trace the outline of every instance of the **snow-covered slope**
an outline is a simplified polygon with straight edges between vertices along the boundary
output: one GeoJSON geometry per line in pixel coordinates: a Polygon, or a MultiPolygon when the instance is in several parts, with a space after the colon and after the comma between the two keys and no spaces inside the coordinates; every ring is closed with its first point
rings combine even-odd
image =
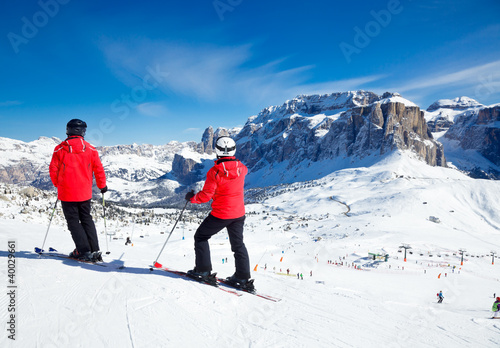
{"type": "MultiPolygon", "coordinates": [[[[253,203],[247,205],[245,240],[251,257],[252,275],[258,290],[282,298],[281,302],[273,303],[248,294],[239,297],[156,270],[150,273],[149,267],[158,254],[180,211],[143,210],[150,224],[129,224],[130,216],[141,216],[140,210],[125,207],[120,217],[115,207],[108,221],[108,232],[116,233],[109,243],[111,254],[104,259],[116,267],[125,264],[126,268],[119,270],[34,255],[31,250],[43,242],[54,196],[34,198],[4,186],[0,203],[0,240],[6,250],[8,241],[15,240],[15,343],[8,338],[7,307],[12,303],[5,286],[0,305],[4,310],[4,333],[0,337],[1,347],[241,347],[496,347],[500,345],[500,320],[490,320],[494,293],[500,294],[500,260],[491,256],[490,251],[500,251],[500,214],[497,203],[500,192],[499,182],[473,179],[455,170],[428,166],[408,152],[396,152],[371,166],[339,170],[319,180],[278,186],[252,193],[253,203]],[[411,246],[405,263],[399,248],[402,242],[411,246]],[[387,262],[373,260],[370,254],[390,254],[387,262]],[[444,292],[445,302],[437,305],[435,293],[444,292]],[[124,237],[132,235],[133,246],[124,246],[124,237]],[[458,252],[461,247],[465,249],[463,267],[458,252]],[[21,215],[20,210],[29,208],[31,213],[21,215]]],[[[186,211],[185,219],[174,231],[159,260],[164,265],[183,270],[194,267],[193,234],[204,213],[186,211]]],[[[230,276],[235,269],[226,233],[222,232],[210,239],[213,266],[220,276],[230,276]]],[[[58,208],[45,245],[71,252],[73,245],[58,208]]],[[[0,250],[1,273],[7,282],[7,251],[0,250]]],[[[97,230],[103,232],[103,222],[96,213],[97,230]]],[[[106,243],[100,234],[101,249],[106,250],[106,243]]]]}

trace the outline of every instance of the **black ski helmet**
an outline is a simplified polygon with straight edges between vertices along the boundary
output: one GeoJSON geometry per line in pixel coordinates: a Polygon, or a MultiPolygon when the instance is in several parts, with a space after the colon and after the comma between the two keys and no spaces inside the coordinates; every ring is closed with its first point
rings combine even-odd
{"type": "Polygon", "coordinates": [[[69,136],[74,135],[84,136],[86,131],[87,125],[85,122],[79,119],[71,119],[67,124],[66,130],[66,134],[69,136]]]}

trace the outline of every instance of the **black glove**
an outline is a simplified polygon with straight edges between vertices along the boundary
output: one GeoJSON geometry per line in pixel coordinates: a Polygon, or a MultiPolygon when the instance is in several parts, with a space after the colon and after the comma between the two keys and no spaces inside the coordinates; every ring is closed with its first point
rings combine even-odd
{"type": "Polygon", "coordinates": [[[107,184],[104,188],[100,189],[101,193],[103,194],[108,191],[108,189],[107,184]]]}
{"type": "Polygon", "coordinates": [[[192,197],[193,199],[194,195],[195,197],[194,190],[189,191],[187,194],[186,192],[185,199],[188,201],[190,201],[192,197]]]}

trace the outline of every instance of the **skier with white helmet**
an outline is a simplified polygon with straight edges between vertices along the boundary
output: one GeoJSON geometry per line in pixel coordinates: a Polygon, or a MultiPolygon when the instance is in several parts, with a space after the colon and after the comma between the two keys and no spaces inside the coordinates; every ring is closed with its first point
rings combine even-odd
{"type": "Polygon", "coordinates": [[[186,200],[196,204],[205,203],[212,200],[212,210],[199,227],[194,235],[195,243],[195,268],[187,273],[192,277],[203,281],[216,283],[215,274],[211,274],[212,267],[208,240],[215,234],[227,227],[231,248],[234,254],[235,262],[235,273],[226,280],[235,286],[250,291],[255,290],[250,275],[250,265],[248,253],[243,240],[243,233],[245,217],[244,196],[244,181],[249,169],[235,157],[236,149],[236,144],[234,140],[226,135],[217,139],[215,146],[217,158],[214,165],[208,172],[203,189],[195,195],[193,191],[186,193],[186,200]]]}

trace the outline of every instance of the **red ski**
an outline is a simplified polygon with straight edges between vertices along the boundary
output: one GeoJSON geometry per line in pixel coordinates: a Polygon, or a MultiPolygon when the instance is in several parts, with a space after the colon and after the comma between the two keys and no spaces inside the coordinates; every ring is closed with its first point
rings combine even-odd
{"type": "Polygon", "coordinates": [[[226,279],[222,278],[217,278],[217,281],[222,284],[229,287],[254,295],[261,298],[275,302],[278,302],[282,300],[279,298],[264,294],[262,294],[256,291],[252,291],[236,287],[235,287],[229,282],[226,279]]]}
{"type": "MultiPolygon", "coordinates": [[[[213,284],[208,282],[200,281],[196,279],[191,277],[185,272],[172,269],[165,267],[160,264],[156,262],[153,267],[173,274],[175,274],[191,280],[217,288],[228,293],[230,293],[237,296],[242,296],[242,294],[236,291],[228,289],[221,287],[218,286],[218,284],[213,284]]],[[[153,269],[152,267],[151,270],[153,269]]]]}

